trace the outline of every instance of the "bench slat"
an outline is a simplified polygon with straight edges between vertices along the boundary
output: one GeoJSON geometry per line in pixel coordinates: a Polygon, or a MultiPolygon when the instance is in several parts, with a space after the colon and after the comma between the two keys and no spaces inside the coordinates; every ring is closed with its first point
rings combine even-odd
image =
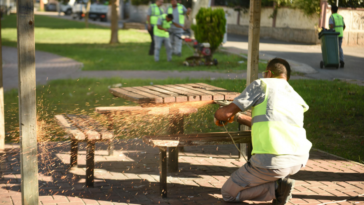
{"type": "Polygon", "coordinates": [[[224,100],[224,95],[219,93],[213,92],[206,90],[192,87],[197,85],[191,84],[176,84],[176,85],[187,88],[191,90],[196,91],[207,94],[212,95],[212,100],[224,100]]]}
{"type": "Polygon", "coordinates": [[[101,139],[104,140],[113,139],[114,135],[112,131],[110,131],[94,119],[88,116],[84,115],[79,115],[81,116],[77,116],[80,118],[86,122],[87,122],[88,126],[92,128],[101,135],[101,139]]]}
{"type": "Polygon", "coordinates": [[[71,139],[81,140],[85,140],[86,138],[85,134],[76,127],[74,126],[70,120],[66,118],[62,115],[56,115],[55,117],[58,123],[61,127],[65,129],[66,133],[70,135],[71,137],[71,139]]]}
{"type": "Polygon", "coordinates": [[[236,92],[234,92],[221,88],[207,84],[203,83],[196,83],[196,87],[202,87],[207,89],[205,90],[211,91],[225,95],[225,100],[232,100],[236,97],[240,95],[240,93],[236,92]]]}
{"type": "Polygon", "coordinates": [[[69,114],[67,115],[66,115],[73,123],[76,126],[86,135],[88,141],[89,140],[101,140],[101,134],[94,130],[94,128],[89,125],[86,121],[76,115],[73,115],[69,114]]]}

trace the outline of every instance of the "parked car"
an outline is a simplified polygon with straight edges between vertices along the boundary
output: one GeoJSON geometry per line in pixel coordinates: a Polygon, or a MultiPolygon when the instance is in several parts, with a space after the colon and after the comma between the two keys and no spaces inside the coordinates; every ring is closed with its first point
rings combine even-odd
{"type": "Polygon", "coordinates": [[[62,12],[66,15],[68,15],[66,16],[72,15],[73,12],[72,7],[75,3],[75,0],[71,0],[69,1],[65,4],[61,4],[61,12],[62,12]]]}
{"type": "Polygon", "coordinates": [[[44,8],[45,8],[45,11],[57,11],[57,4],[55,3],[50,3],[46,4],[44,8]]]}
{"type": "MultiPolygon", "coordinates": [[[[107,14],[109,10],[109,5],[108,7],[109,2],[106,0],[102,1],[92,1],[90,6],[89,17],[92,21],[93,20],[107,21],[107,14]]],[[[76,1],[72,8],[73,13],[72,14],[74,19],[78,18],[81,19],[85,16],[86,10],[86,8],[88,0],[76,0],[76,1]]]]}

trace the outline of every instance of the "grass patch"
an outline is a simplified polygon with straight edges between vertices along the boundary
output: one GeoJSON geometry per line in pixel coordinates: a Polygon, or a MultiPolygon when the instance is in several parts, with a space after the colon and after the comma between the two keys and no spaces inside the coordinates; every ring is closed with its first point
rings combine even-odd
{"type": "MultiPolygon", "coordinates": [[[[351,160],[363,162],[364,156],[363,148],[364,142],[364,128],[362,125],[364,118],[364,102],[361,100],[364,96],[364,87],[337,81],[296,80],[290,82],[297,92],[303,97],[310,107],[309,111],[305,115],[305,126],[309,140],[312,142],[314,147],[351,160]]],[[[90,79],[68,80],[55,80],[44,86],[38,86],[37,92],[38,104],[38,116],[46,121],[48,126],[47,135],[51,140],[59,140],[56,136],[60,130],[55,124],[53,120],[55,114],[66,113],[92,113],[97,106],[106,106],[133,105],[133,103],[119,98],[114,98],[108,91],[108,86],[113,84],[122,83],[123,87],[128,86],[137,86],[155,84],[168,84],[202,82],[225,88],[234,91],[241,92],[245,85],[245,81],[241,80],[207,80],[185,79],[143,80],[112,78],[110,79],[90,79]]],[[[186,132],[202,132],[225,131],[213,124],[213,115],[218,107],[217,105],[209,105],[200,109],[199,113],[190,116],[185,122],[186,132]]],[[[12,90],[5,93],[5,107],[7,142],[17,140],[18,130],[18,99],[16,90],[12,90]]],[[[237,124],[229,124],[228,129],[232,131],[237,130],[237,124]]]]}
{"type": "MultiPolygon", "coordinates": [[[[160,54],[160,62],[156,63],[153,57],[148,55],[150,40],[149,34],[136,30],[119,30],[119,45],[108,45],[111,34],[109,28],[100,27],[95,25],[90,25],[90,28],[85,28],[84,23],[60,19],[44,16],[35,15],[35,35],[36,49],[49,52],[71,58],[84,64],[83,70],[152,70],[169,71],[173,70],[184,71],[199,71],[232,72],[240,72],[247,69],[247,66],[245,59],[239,56],[219,51],[216,52],[214,56],[219,62],[219,66],[211,66],[185,67],[183,64],[184,59],[193,54],[193,50],[186,45],[183,45],[183,52],[181,57],[173,56],[172,62],[167,62],[165,48],[162,48],[160,54]],[[238,61],[245,61],[245,62],[239,65],[238,61]]],[[[16,23],[16,15],[5,16],[2,22],[2,31],[3,45],[16,47],[17,38],[16,23]]],[[[266,68],[266,63],[260,63],[259,67],[262,71],[266,68]]]]}

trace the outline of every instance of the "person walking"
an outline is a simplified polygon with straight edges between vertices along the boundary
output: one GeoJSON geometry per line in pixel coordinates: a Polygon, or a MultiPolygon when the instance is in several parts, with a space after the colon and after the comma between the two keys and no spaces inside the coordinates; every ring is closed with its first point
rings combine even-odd
{"type": "Polygon", "coordinates": [[[340,67],[343,68],[344,68],[344,56],[342,47],[343,35],[343,31],[344,31],[346,27],[344,22],[344,18],[339,14],[337,13],[338,9],[339,8],[335,5],[332,5],[331,8],[332,14],[329,19],[329,23],[330,29],[334,29],[336,32],[340,33],[338,37],[339,43],[340,62],[340,67]]]}
{"type": "Polygon", "coordinates": [[[156,0],[155,3],[150,5],[147,12],[147,19],[146,24],[149,35],[150,33],[151,38],[151,42],[149,51],[149,55],[154,55],[154,44],[155,46],[154,37],[154,27],[157,23],[159,17],[165,13],[161,7],[163,3],[163,0],[156,0]]]}
{"type": "Polygon", "coordinates": [[[223,123],[229,121],[234,117],[240,124],[244,124],[252,128],[252,157],[247,163],[233,173],[223,186],[221,191],[224,200],[228,202],[241,202],[246,200],[263,201],[268,201],[273,200],[273,205],[284,205],[290,200],[295,181],[287,177],[294,174],[307,164],[309,156],[309,152],[312,146],[311,142],[306,138],[306,132],[303,126],[304,114],[309,107],[302,98],[288,83],[291,71],[288,62],[282,59],[276,58],[269,61],[263,78],[256,80],[249,85],[239,96],[234,99],[232,103],[217,110],[215,114],[215,122],[223,123]],[[252,107],[252,117],[239,113],[252,107]]]}
{"type": "Polygon", "coordinates": [[[190,8],[186,9],[184,5],[177,3],[177,0],[171,0],[171,4],[167,9],[166,13],[168,14],[172,14],[173,16],[173,22],[181,26],[179,27],[172,25],[170,29],[169,29],[171,33],[170,38],[171,43],[172,47],[172,54],[176,55],[181,56],[182,48],[182,41],[181,37],[184,31],[185,15],[186,14],[187,15],[191,12],[190,8]]]}
{"type": "Polygon", "coordinates": [[[163,15],[159,17],[156,26],[154,26],[154,39],[155,43],[154,56],[155,61],[158,62],[159,60],[159,55],[162,44],[164,43],[166,48],[167,56],[167,61],[171,61],[172,59],[172,55],[171,44],[170,42],[168,29],[173,25],[177,27],[182,27],[176,23],[172,22],[173,18],[173,14],[163,14],[163,15]]]}

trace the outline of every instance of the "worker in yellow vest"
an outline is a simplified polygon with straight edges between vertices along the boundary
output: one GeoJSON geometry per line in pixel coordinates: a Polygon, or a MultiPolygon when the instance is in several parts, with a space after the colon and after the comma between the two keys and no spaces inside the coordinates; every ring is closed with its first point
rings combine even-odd
{"type": "Polygon", "coordinates": [[[230,202],[241,202],[245,200],[262,201],[268,201],[273,200],[273,205],[284,205],[290,200],[295,181],[287,177],[294,174],[307,164],[309,156],[309,151],[312,145],[306,138],[306,132],[303,126],[304,114],[309,107],[297,92],[288,83],[291,71],[288,62],[282,59],[276,58],[269,61],[263,78],[256,80],[249,85],[239,96],[234,99],[232,103],[217,110],[215,114],[215,119],[219,125],[230,120],[233,116],[238,123],[246,125],[252,128],[252,157],[247,163],[233,173],[230,178],[226,181],[222,188],[222,195],[224,200],[230,202]],[[239,113],[252,107],[252,117],[239,113]]]}
{"type": "Polygon", "coordinates": [[[173,25],[171,27],[169,30],[171,33],[170,37],[170,41],[172,46],[172,54],[176,55],[181,56],[182,48],[182,41],[181,37],[184,31],[185,17],[185,15],[187,15],[191,12],[190,8],[186,9],[182,4],[177,3],[177,0],[171,0],[171,5],[167,8],[166,13],[174,15],[173,16],[173,22],[178,24],[181,27],[177,27],[173,25]]]}
{"type": "Polygon", "coordinates": [[[147,13],[147,21],[146,21],[148,33],[150,34],[151,38],[151,43],[149,51],[149,55],[154,55],[154,43],[155,45],[153,32],[154,31],[154,27],[157,23],[159,17],[165,13],[161,7],[163,3],[163,0],[156,0],[155,3],[150,5],[148,10],[147,13]]]}
{"type": "Polygon", "coordinates": [[[344,57],[342,48],[343,32],[344,31],[346,27],[344,22],[344,18],[339,14],[337,13],[338,9],[338,7],[334,5],[332,5],[331,8],[332,14],[329,19],[329,23],[330,29],[334,29],[336,32],[340,33],[338,37],[339,43],[340,62],[340,67],[343,68],[344,68],[344,57]]]}
{"type": "Polygon", "coordinates": [[[159,60],[159,55],[162,44],[164,43],[166,48],[167,56],[167,61],[171,61],[172,59],[172,54],[171,45],[169,37],[169,33],[168,29],[173,25],[177,27],[182,27],[176,23],[173,22],[173,15],[171,14],[163,14],[163,15],[159,17],[156,26],[154,26],[154,39],[155,43],[154,56],[156,62],[160,61],[159,60]]]}

